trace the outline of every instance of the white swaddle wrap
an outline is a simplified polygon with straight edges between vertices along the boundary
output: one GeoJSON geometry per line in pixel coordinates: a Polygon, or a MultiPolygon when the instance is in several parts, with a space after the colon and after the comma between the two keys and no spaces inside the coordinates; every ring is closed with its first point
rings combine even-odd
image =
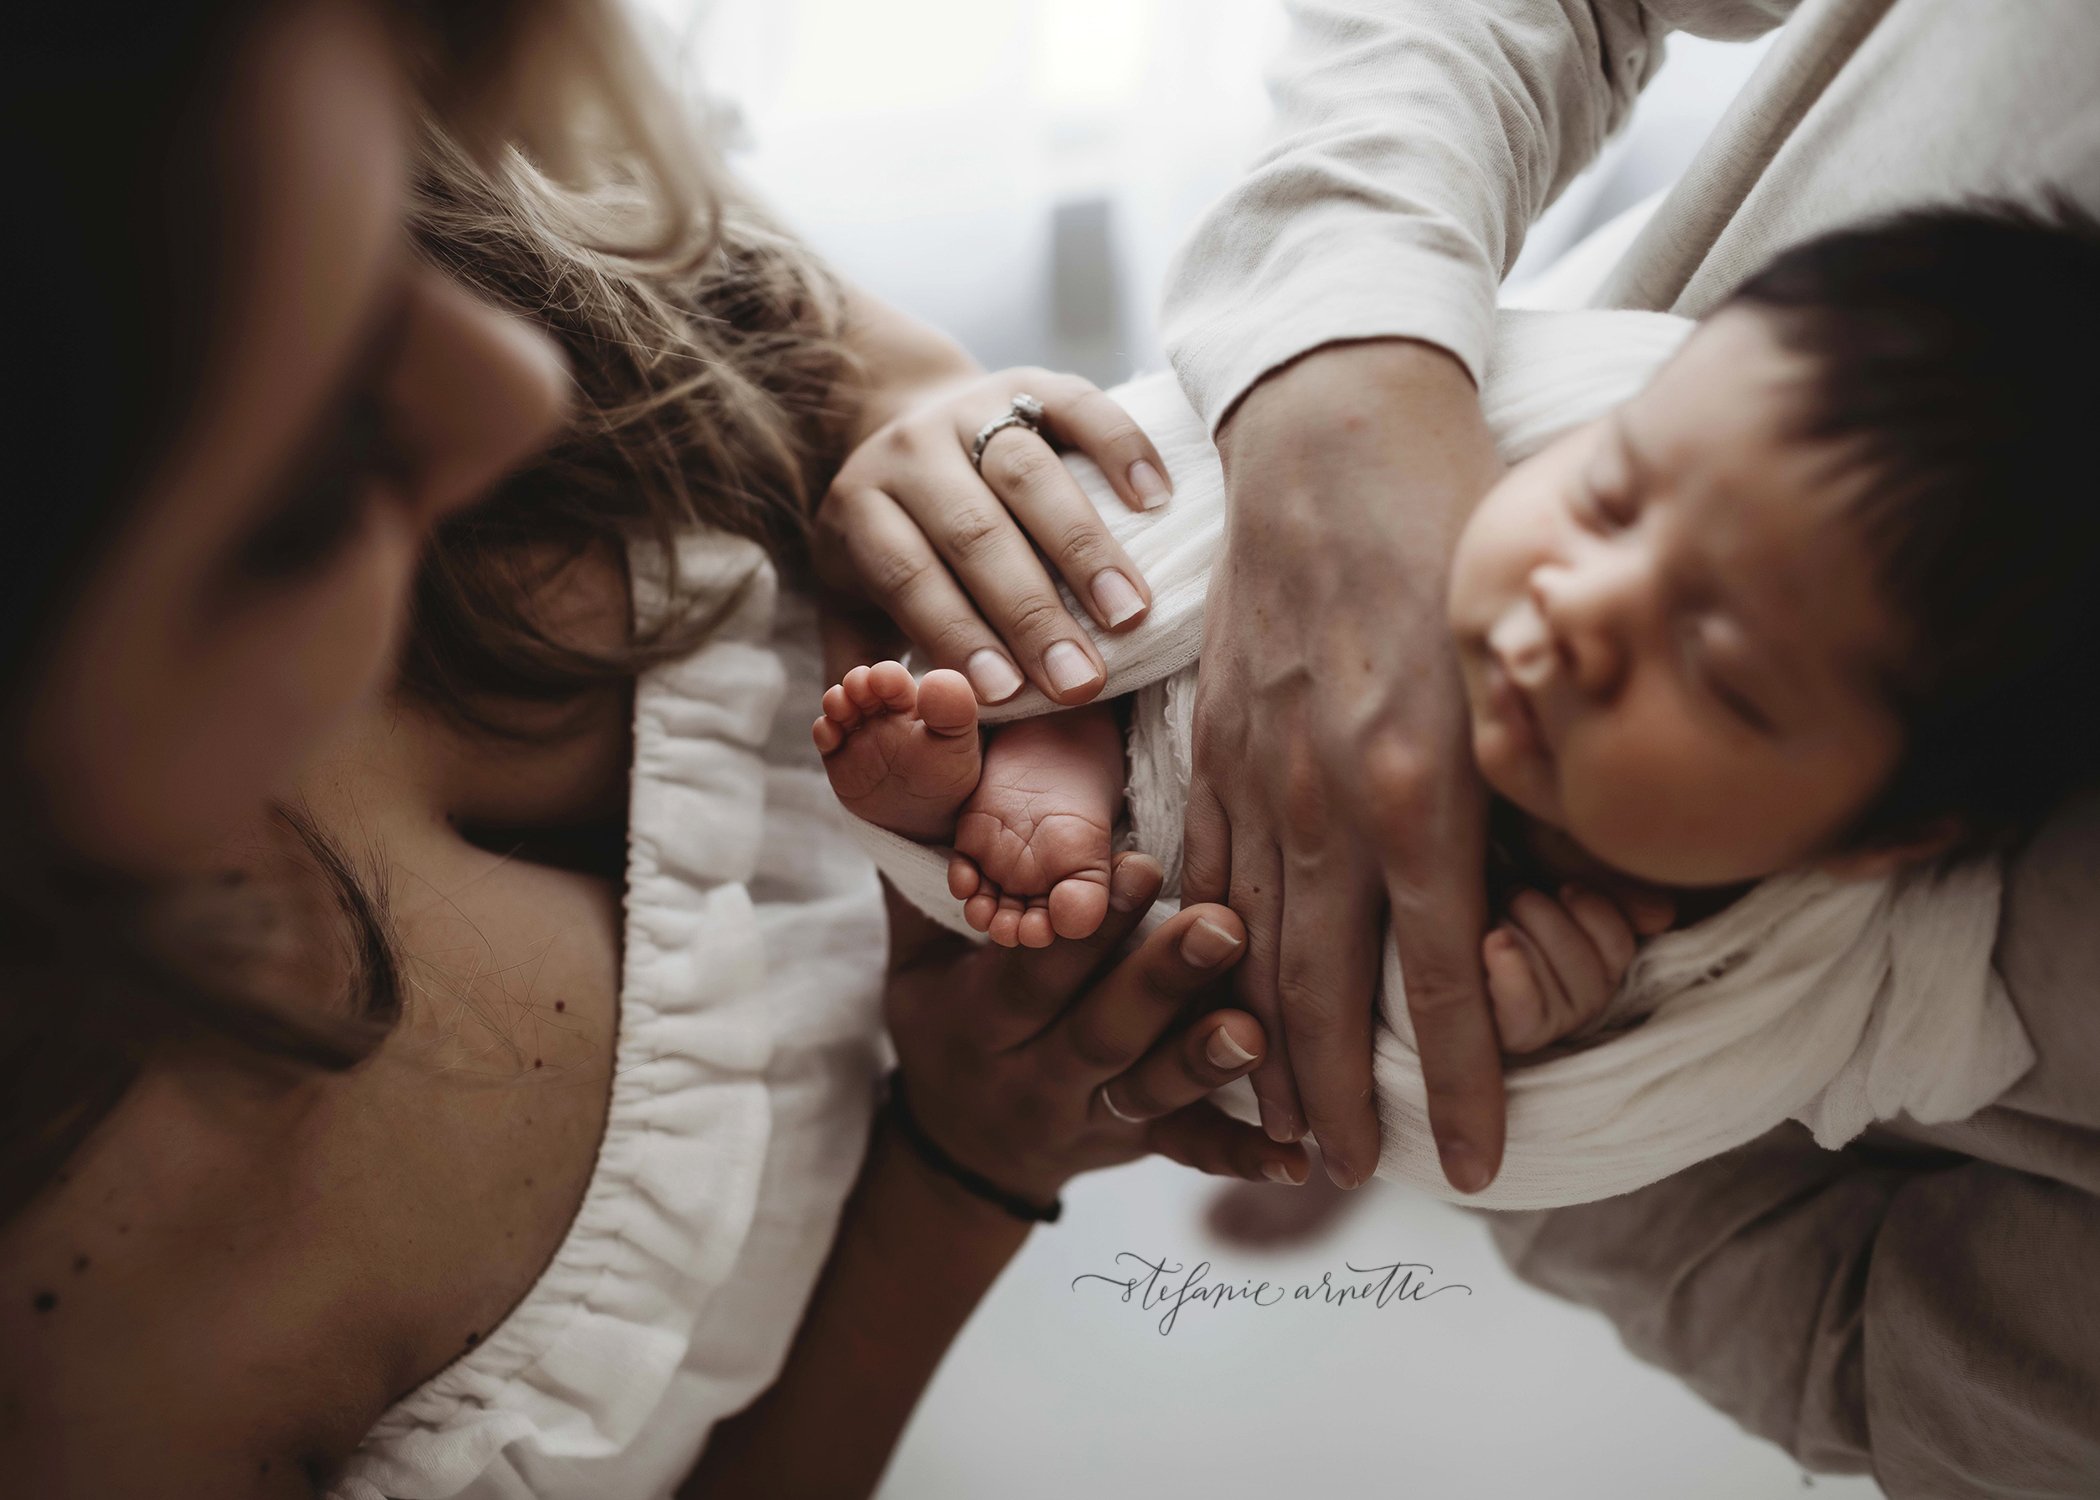
{"type": "MultiPolygon", "coordinates": [[[[1509,1066],[1507,1143],[1500,1176],[1468,1204],[1509,1209],[1553,1207],[1626,1193],[1753,1138],[1788,1117],[1802,1120],[1829,1149],[1898,1112],[1927,1123],[1964,1118],[2004,1092],[2035,1060],[2017,1014],[1991,966],[2001,887],[1996,862],[1975,862],[1947,876],[1844,881],[1809,872],[1773,877],[1714,918],[1645,943],[1591,1046],[1509,1066]]],[[[1123,635],[1093,635],[1109,673],[1103,697],[1132,693],[1128,844],[1160,858],[1176,893],[1204,599],[1225,520],[1222,470],[1203,424],[1169,374],[1134,381],[1112,392],[1155,441],[1175,483],[1173,502],[1148,514],[1127,511],[1087,459],[1066,460],[1152,587],[1155,604],[1143,624],[1123,635]]],[[[1688,321],[1651,312],[1502,312],[1482,401],[1502,458],[1513,463],[1635,393],[1692,328],[1688,321]]],[[[1434,1152],[1419,1061],[1394,946],[1387,942],[1375,1046],[1383,1144],[1378,1174],[1453,1199],[1434,1152]]],[[[856,821],[854,832],[898,889],[938,921],[967,933],[945,881],[949,854],[856,821]]],[[[1033,688],[983,713],[993,723],[1057,710],[1033,688]]],[[[1216,1097],[1241,1118],[1255,1119],[1252,1091],[1242,1080],[1216,1097]]],[[[1073,619],[1088,621],[1087,611],[1068,597],[1073,619]]],[[[1176,909],[1163,900],[1152,921],[1176,909]]]]}

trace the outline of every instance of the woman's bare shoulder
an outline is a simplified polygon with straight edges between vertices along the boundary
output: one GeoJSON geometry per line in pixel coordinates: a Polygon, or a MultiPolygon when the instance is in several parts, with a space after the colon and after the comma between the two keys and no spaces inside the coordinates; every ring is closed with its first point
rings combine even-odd
{"type": "Polygon", "coordinates": [[[399,717],[374,710],[305,787],[307,810],[380,896],[403,979],[403,1017],[377,1053],[352,1071],[271,1082],[225,1064],[160,1065],[143,1078],[53,1185],[0,1235],[0,1470],[36,1494],[309,1494],[391,1403],[476,1345],[530,1289],[562,1242],[590,1180],[610,1096],[619,972],[619,898],[615,884],[469,842],[431,794],[428,748],[399,717]]]}

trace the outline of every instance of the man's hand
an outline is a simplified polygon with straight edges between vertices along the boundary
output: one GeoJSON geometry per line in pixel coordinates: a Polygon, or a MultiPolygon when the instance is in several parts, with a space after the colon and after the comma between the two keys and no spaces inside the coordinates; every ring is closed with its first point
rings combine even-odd
{"type": "Polygon", "coordinates": [[[1501,472],[1473,387],[1462,367],[1442,350],[1403,340],[1325,346],[1269,376],[1245,397],[1220,433],[1231,522],[1207,606],[1186,833],[1185,901],[1226,903],[1244,919],[1251,939],[1239,990],[1271,1042],[1253,1081],[1271,1137],[1293,1141],[1310,1128],[1337,1183],[1352,1187],[1371,1175],[1380,1149],[1370,1067],[1381,917],[1390,909],[1445,1175],[1463,1191],[1485,1187],[1501,1163],[1504,1105],[1497,1037],[1482,984],[1484,797],[1472,767],[1464,698],[1444,619],[1444,584],[1450,552],[1468,511],[1501,472]]]}

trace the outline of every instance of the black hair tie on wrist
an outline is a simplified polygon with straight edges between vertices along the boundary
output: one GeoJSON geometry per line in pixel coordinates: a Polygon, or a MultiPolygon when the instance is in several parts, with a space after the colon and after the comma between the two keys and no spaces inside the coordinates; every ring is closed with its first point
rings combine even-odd
{"type": "Polygon", "coordinates": [[[1062,1212],[1061,1199],[1054,1199],[1046,1208],[1002,1189],[988,1179],[957,1162],[929,1138],[909,1109],[901,1070],[893,1069],[887,1078],[887,1110],[900,1135],[925,1164],[976,1197],[995,1206],[1011,1216],[1028,1223],[1056,1223],[1062,1212]]]}

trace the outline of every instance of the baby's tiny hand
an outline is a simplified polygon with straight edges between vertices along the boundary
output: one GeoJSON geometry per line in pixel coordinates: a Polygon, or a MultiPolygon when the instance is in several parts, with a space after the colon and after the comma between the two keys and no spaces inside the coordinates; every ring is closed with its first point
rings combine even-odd
{"type": "Polygon", "coordinates": [[[1634,958],[1640,936],[1667,928],[1670,916],[1650,909],[1659,898],[1644,894],[1637,910],[1624,909],[1610,897],[1586,886],[1564,886],[1557,900],[1535,891],[1522,891],[1511,903],[1508,920],[1488,933],[1482,945],[1487,985],[1504,1051],[1514,1053],[1532,1052],[1574,1032],[1598,1017],[1616,992],[1634,958]]]}

